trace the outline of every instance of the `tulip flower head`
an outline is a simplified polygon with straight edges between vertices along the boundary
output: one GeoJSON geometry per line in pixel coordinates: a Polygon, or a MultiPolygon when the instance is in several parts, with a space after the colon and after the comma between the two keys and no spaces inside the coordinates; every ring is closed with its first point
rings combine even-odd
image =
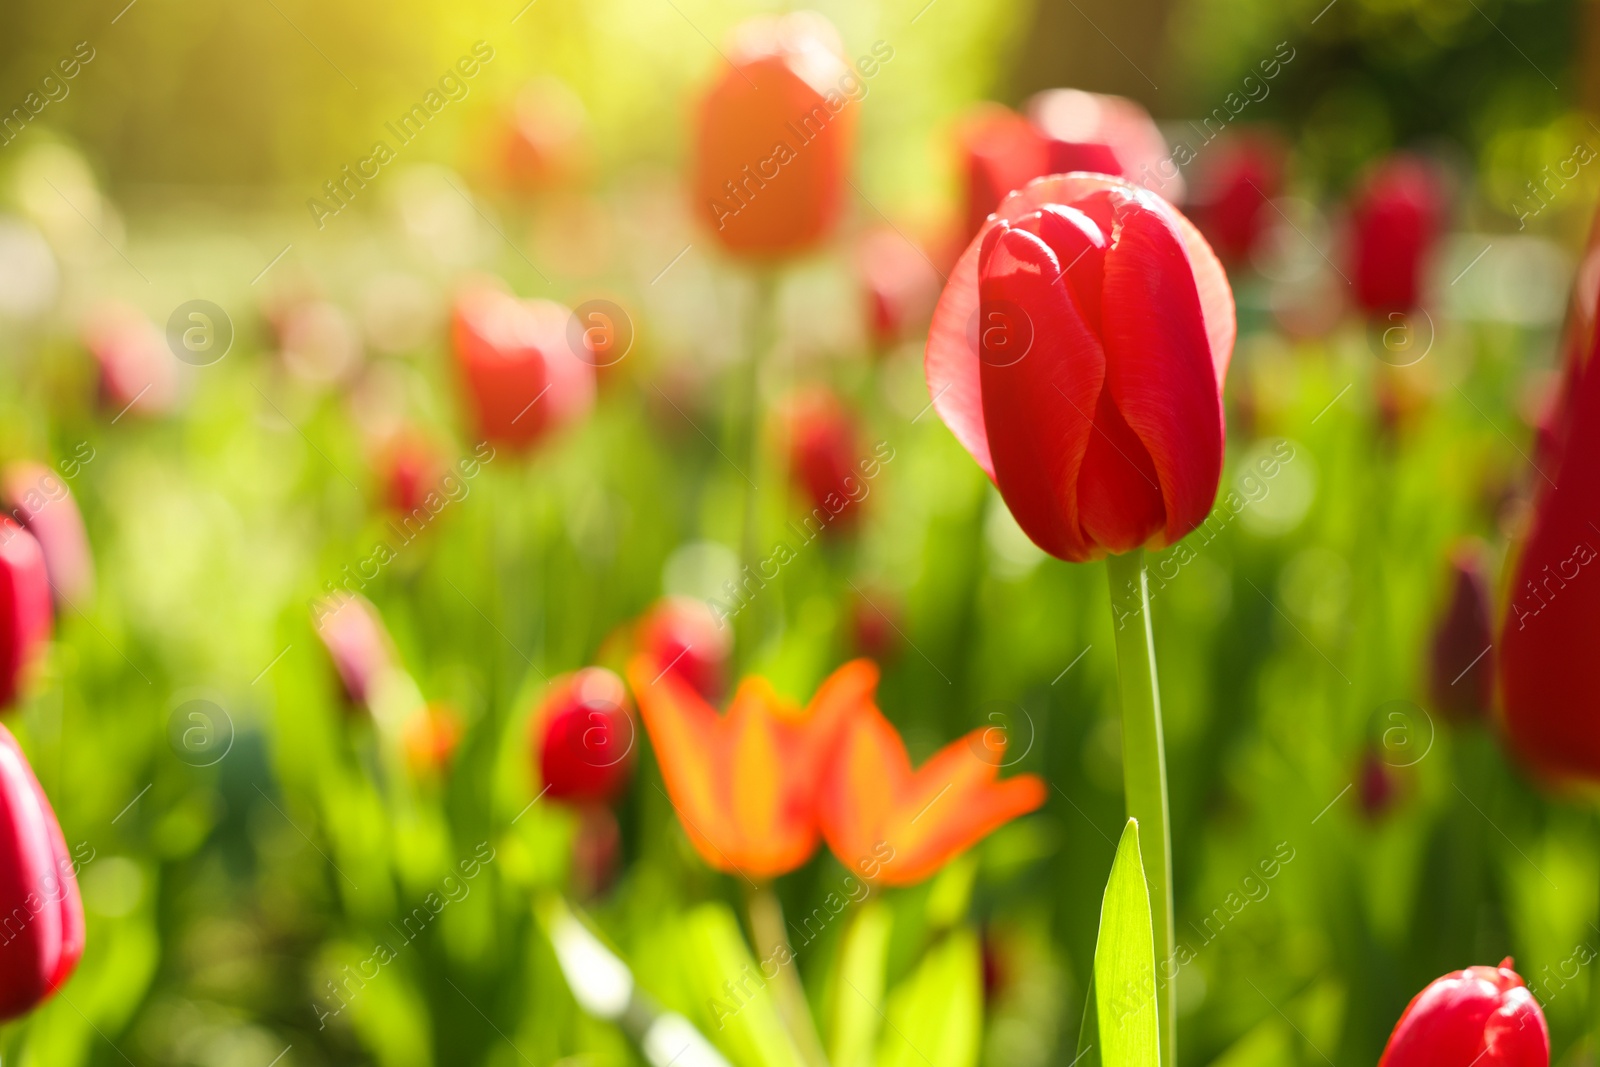
{"type": "Polygon", "coordinates": [[[517,94],[504,136],[503,163],[506,178],[513,187],[524,193],[536,192],[560,183],[582,172],[587,165],[589,124],[584,104],[568,86],[552,78],[543,78],[528,84],[517,94]]]}
{"type": "Polygon", "coordinates": [[[855,123],[855,88],[862,85],[843,61],[838,33],[824,17],[811,11],[752,18],[739,26],[725,52],[728,63],[699,108],[692,178],[694,208],[724,248],[735,255],[770,260],[805,252],[831,232],[841,211],[855,123]]]}
{"type": "Polygon", "coordinates": [[[1508,957],[1497,967],[1475,966],[1451,973],[1433,981],[1412,1000],[1397,1023],[1377,1067],[1549,1067],[1549,1037],[1543,1013],[1521,977],[1512,970],[1512,960],[1508,957]]]}
{"type": "Polygon", "coordinates": [[[1493,704],[1495,674],[1493,604],[1487,576],[1486,548],[1480,541],[1458,544],[1449,557],[1449,599],[1431,643],[1430,684],[1434,705],[1454,721],[1463,722],[1484,718],[1493,704]]]}
{"type": "Polygon", "coordinates": [[[661,670],[676,676],[708,702],[720,699],[726,684],[727,664],[731,649],[731,631],[719,625],[711,609],[702,601],[686,597],[667,597],[658,602],[640,621],[636,635],[637,649],[661,670]]]}
{"type": "Polygon", "coordinates": [[[1383,162],[1368,175],[1351,207],[1350,230],[1351,278],[1358,306],[1370,316],[1409,312],[1419,305],[1427,269],[1443,223],[1445,194],[1438,177],[1427,163],[1411,157],[1397,156],[1383,162]]]}
{"type": "Polygon", "coordinates": [[[366,704],[374,694],[383,674],[396,668],[396,655],[392,641],[375,607],[366,598],[344,592],[319,605],[315,624],[320,638],[328,652],[348,698],[354,704],[366,704]]]}
{"type": "Polygon", "coordinates": [[[378,471],[382,479],[383,498],[386,505],[401,516],[410,516],[419,509],[425,509],[425,499],[438,488],[448,469],[438,450],[428,438],[415,431],[401,431],[381,447],[377,461],[378,471]]]}
{"type": "Polygon", "coordinates": [[[13,704],[24,686],[28,674],[42,653],[51,631],[53,614],[46,558],[37,539],[7,518],[0,517],[0,710],[13,704]]]}
{"type": "Polygon", "coordinates": [[[811,512],[811,519],[827,532],[841,533],[855,527],[867,486],[858,465],[864,455],[855,418],[835,393],[821,387],[805,391],[792,398],[785,413],[789,452],[788,461],[793,483],[811,512]]]}
{"type": "Polygon", "coordinates": [[[1048,169],[1043,174],[1060,174],[1083,171],[1119,177],[1156,192],[1172,203],[1183,203],[1185,191],[1183,178],[1156,123],[1140,104],[1124,97],[1060,88],[1040,92],[1028,101],[1027,114],[1045,142],[1048,169]]]}
{"type": "Polygon", "coordinates": [[[565,308],[546,300],[523,300],[489,287],[465,291],[455,305],[452,342],[479,433],[488,442],[526,450],[546,434],[581,417],[592,405],[595,392],[595,359],[582,330],[573,330],[574,316],[565,308]]]}
{"type": "Polygon", "coordinates": [[[429,703],[414,710],[404,724],[402,738],[407,761],[413,772],[421,776],[433,776],[443,774],[447,769],[463,735],[463,726],[460,714],[453,706],[437,703],[429,703]]]}
{"type": "Polygon", "coordinates": [[[576,803],[605,804],[619,796],[632,773],[636,735],[628,694],[621,678],[605,668],[592,667],[555,679],[532,721],[532,741],[544,791],[554,799],[576,803]]]}
{"type": "Polygon", "coordinates": [[[865,292],[867,333],[876,353],[886,352],[911,333],[930,311],[937,293],[938,276],[923,250],[891,227],[874,228],[861,240],[857,254],[857,268],[865,292]]]}
{"type": "Polygon", "coordinates": [[[57,598],[69,604],[80,603],[93,595],[95,571],[82,516],[67,484],[54,470],[37,463],[16,463],[7,467],[0,479],[7,510],[36,538],[43,553],[48,580],[57,598]]]}
{"type": "Polygon", "coordinates": [[[919,883],[1006,822],[1041,807],[1048,793],[1042,779],[1029,774],[998,781],[1007,745],[1004,733],[994,728],[979,729],[940,750],[915,772],[901,737],[872,701],[878,673],[872,667],[858,708],[844,720],[824,777],[818,803],[821,829],[834,855],[846,866],[881,884],[898,886],[919,883]]]}
{"type": "Polygon", "coordinates": [[[61,986],[75,969],[84,947],[84,917],[72,859],[51,806],[16,740],[4,726],[0,726],[0,859],[0,914],[6,915],[6,937],[0,940],[0,1020],[10,1019],[31,1010],[61,986]]]}
{"type": "Polygon", "coordinates": [[[1009,193],[1048,173],[1049,159],[1044,138],[1026,118],[1003,105],[986,103],[977,106],[963,121],[956,133],[965,181],[966,223],[963,235],[970,240],[1009,193]]]}
{"type": "Polygon", "coordinates": [[[99,394],[103,407],[115,414],[129,410],[142,415],[160,415],[170,410],[176,402],[178,389],[175,359],[167,347],[163,333],[138,310],[127,305],[113,303],[97,308],[85,326],[84,341],[99,368],[99,394]]]}
{"type": "Polygon", "coordinates": [[[1218,141],[1215,147],[1209,147],[1203,159],[1202,179],[1187,206],[1205,237],[1225,262],[1238,263],[1246,261],[1274,216],[1269,203],[1282,187],[1285,150],[1277,140],[1261,134],[1239,134],[1218,141]]]}
{"type": "Polygon", "coordinates": [[[739,686],[727,715],[721,715],[678,676],[660,670],[650,658],[639,656],[630,663],[628,673],[672,803],[692,846],[710,867],[752,879],[772,878],[801,866],[813,855],[819,839],[817,805],[824,764],[841,724],[869,702],[877,679],[877,668],[863,660],[850,662],[827,678],[804,709],[781,699],[765,679],[749,677],[739,686]]]}
{"type": "Polygon", "coordinates": [[[1041,179],[1008,196],[956,263],[935,312],[924,363],[934,408],[994,483],[1021,527],[1040,548],[1064,560],[1086,561],[1144,546],[1161,547],[1176,542],[1204,519],[1214,501],[1222,466],[1225,433],[1221,392],[1236,332],[1232,292],[1218,260],[1196,228],[1163,198],[1116,178],[1078,173],[1041,179]]]}

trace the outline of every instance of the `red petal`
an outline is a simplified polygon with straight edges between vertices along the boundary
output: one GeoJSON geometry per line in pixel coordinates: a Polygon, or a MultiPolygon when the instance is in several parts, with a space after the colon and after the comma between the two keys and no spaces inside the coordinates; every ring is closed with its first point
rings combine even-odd
{"type": "Polygon", "coordinates": [[[1101,394],[1095,415],[1094,430],[1083,462],[1077,488],[1080,521],[1085,539],[1106,551],[1120,554],[1145,545],[1163,526],[1166,514],[1158,475],[1148,451],[1118,411],[1107,388],[1101,394]]]}
{"type": "Polygon", "coordinates": [[[1144,444],[1158,473],[1166,515],[1164,541],[1171,544],[1202,522],[1214,501],[1222,467],[1224,432],[1221,399],[1203,305],[1175,211],[1156,195],[1136,189],[1117,199],[1117,240],[1106,258],[1104,329],[1107,387],[1123,419],[1144,444]]]}

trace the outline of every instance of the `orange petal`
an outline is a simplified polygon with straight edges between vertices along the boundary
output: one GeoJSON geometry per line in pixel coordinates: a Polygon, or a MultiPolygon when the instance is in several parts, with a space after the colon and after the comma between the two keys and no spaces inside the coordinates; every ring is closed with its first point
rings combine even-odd
{"type": "Polygon", "coordinates": [[[828,762],[817,806],[822,830],[831,850],[845,865],[855,870],[884,840],[884,832],[911,777],[910,760],[899,734],[875,706],[868,704],[849,717],[841,727],[839,739],[828,762]]]}
{"type": "Polygon", "coordinates": [[[742,683],[724,727],[728,764],[720,770],[728,787],[723,806],[737,832],[737,846],[731,857],[746,876],[769,877],[788,872],[804,863],[816,848],[817,834],[814,801],[815,778],[805,752],[805,727],[796,723],[766,681],[754,677],[742,683]]]}
{"type": "Polygon", "coordinates": [[[915,810],[899,813],[886,839],[895,852],[883,865],[879,880],[885,885],[908,886],[929,877],[958,855],[1010,820],[1039,808],[1048,796],[1044,780],[1032,775],[1021,775],[1004,781],[986,784],[956,796],[954,789],[933,808],[927,810],[915,829],[909,822],[918,815],[915,810]],[[899,841],[910,842],[901,848],[899,841]]]}

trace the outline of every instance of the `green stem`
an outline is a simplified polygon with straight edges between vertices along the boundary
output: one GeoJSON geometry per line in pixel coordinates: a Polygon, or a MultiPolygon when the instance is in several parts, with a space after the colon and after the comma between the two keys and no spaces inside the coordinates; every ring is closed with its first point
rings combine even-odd
{"type": "Polygon", "coordinates": [[[811,1067],[828,1067],[828,1061],[802,985],[799,979],[793,950],[787,938],[781,903],[769,883],[764,883],[747,891],[747,911],[757,955],[758,969],[764,971],[765,962],[772,959],[779,962],[776,975],[771,982],[778,1010],[804,1061],[811,1067]]]}
{"type": "MultiPolygon", "coordinates": [[[[761,371],[767,350],[771,347],[775,313],[777,279],[776,270],[762,269],[757,273],[750,334],[750,345],[744,367],[744,379],[737,399],[743,461],[741,475],[744,482],[744,501],[740,547],[740,572],[736,583],[742,588],[758,570],[761,548],[760,535],[761,529],[758,484],[764,473],[762,438],[761,371]]],[[[743,674],[754,661],[765,634],[763,590],[751,589],[749,602],[735,618],[736,636],[734,654],[743,674]]]]}
{"type": "Polygon", "coordinates": [[[1122,713],[1122,737],[1125,799],[1128,815],[1137,819],[1152,906],[1162,1067],[1175,1064],[1176,1026],[1174,1007],[1175,916],[1171,863],[1171,840],[1163,732],[1145,556],[1141,548],[1106,558],[1114,623],[1122,713]]]}

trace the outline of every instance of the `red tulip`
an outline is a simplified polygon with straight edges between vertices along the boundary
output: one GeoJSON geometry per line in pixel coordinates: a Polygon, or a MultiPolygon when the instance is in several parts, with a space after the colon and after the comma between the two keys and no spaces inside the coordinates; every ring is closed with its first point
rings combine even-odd
{"type": "Polygon", "coordinates": [[[1079,174],[1042,179],[1011,195],[963,253],[936,308],[926,353],[926,371],[933,404],[957,438],[996,484],[1020,526],[1038,546],[1063,559],[1082,561],[1176,541],[1202,522],[1212,505],[1221,473],[1224,433],[1221,393],[1236,330],[1231,289],[1217,259],[1194,226],[1163,198],[1118,179],[1079,174]]]}
{"type": "Polygon", "coordinates": [[[858,270],[866,293],[868,335],[876,351],[884,352],[901,342],[930,311],[937,291],[938,276],[922,249],[891,227],[872,229],[860,242],[857,258],[858,270]]]}
{"type": "Polygon", "coordinates": [[[1457,546],[1449,558],[1450,594],[1447,607],[1435,631],[1431,647],[1430,681],[1434,706],[1456,722],[1484,718],[1493,703],[1495,669],[1492,598],[1486,573],[1486,547],[1474,540],[1457,546]]]}
{"type": "Polygon", "coordinates": [[[858,466],[864,456],[854,416],[834,393],[820,387],[803,392],[790,400],[785,416],[789,445],[789,465],[793,481],[825,531],[843,532],[853,527],[859,518],[860,504],[869,488],[858,466]]]}
{"type": "Polygon", "coordinates": [[[702,601],[684,597],[668,597],[658,602],[639,623],[636,640],[641,653],[657,666],[658,673],[670,674],[686,684],[707,701],[719,700],[726,686],[726,673],[730,650],[730,632],[719,625],[711,609],[702,601]]]}
{"type": "Polygon", "coordinates": [[[1476,966],[1450,973],[1432,982],[1409,1003],[1392,1034],[1377,1067],[1548,1067],[1549,1041],[1544,1015],[1520,976],[1513,971],[1509,956],[1498,967],[1476,966]]]}
{"type": "Polygon", "coordinates": [[[1275,138],[1261,134],[1241,134],[1220,139],[1201,156],[1202,175],[1186,207],[1205,237],[1226,262],[1242,262],[1248,259],[1256,244],[1275,216],[1269,201],[1280,194],[1283,178],[1284,148],[1275,138]]]}
{"type": "Polygon", "coordinates": [[[1369,315],[1411,311],[1419,304],[1428,263],[1444,219],[1444,191],[1431,166],[1418,159],[1396,155],[1380,165],[1366,177],[1351,209],[1351,277],[1357,303],[1369,315]]]}
{"type": "Polygon", "coordinates": [[[7,467],[2,478],[6,507],[34,536],[43,552],[47,575],[56,597],[68,603],[76,603],[93,595],[94,565],[81,515],[66,482],[53,470],[38,463],[16,463],[7,467]]]}
{"type": "Polygon", "coordinates": [[[382,675],[395,667],[396,657],[391,639],[375,607],[365,597],[344,593],[327,600],[317,610],[316,626],[318,634],[330,656],[348,697],[353,703],[364,704],[371,698],[382,675]]]}
{"type": "Polygon", "coordinates": [[[694,206],[719,242],[733,254],[765,259],[794,255],[816,245],[833,229],[842,208],[855,119],[850,86],[859,84],[843,61],[837,32],[825,18],[810,11],[749,19],[736,30],[731,46],[724,50],[728,63],[699,108],[692,178],[694,206]]]}
{"type": "Polygon", "coordinates": [[[966,234],[968,239],[977,234],[987,218],[1007,195],[1035,178],[1050,173],[1048,149],[1044,138],[1026,118],[999,104],[984,103],[975,108],[963,122],[957,133],[965,174],[966,234]]]}
{"type": "Polygon", "coordinates": [[[522,300],[495,289],[477,288],[464,292],[456,303],[453,326],[454,349],[481,436],[492,443],[525,450],[545,434],[580,417],[592,405],[595,389],[594,357],[581,330],[570,329],[575,319],[567,309],[546,300],[522,300]]]}
{"type": "Polygon", "coordinates": [[[537,192],[581,173],[587,161],[588,118],[581,100],[564,83],[547,78],[527,84],[517,95],[504,138],[503,161],[506,177],[513,186],[522,192],[537,192]]]}
{"type": "Polygon", "coordinates": [[[404,516],[424,507],[425,498],[438,488],[448,469],[438,450],[428,438],[414,431],[402,431],[381,448],[378,464],[383,483],[384,500],[388,507],[404,516]]]}
{"type": "Polygon", "coordinates": [[[74,970],[84,948],[84,918],[73,862],[55,814],[27,760],[10,732],[0,725],[0,914],[5,918],[0,933],[0,1019],[10,1019],[33,1009],[63,984],[74,970]]]}
{"type": "Polygon", "coordinates": [[[8,707],[15,702],[30,671],[42,652],[50,634],[52,622],[51,594],[45,556],[38,542],[30,533],[7,518],[0,517],[0,708],[8,707]]]}
{"type": "Polygon", "coordinates": [[[1378,820],[1390,810],[1400,791],[1400,784],[1393,768],[1383,761],[1376,750],[1370,747],[1363,751],[1358,774],[1358,801],[1363,813],[1371,820],[1378,820]]]}
{"type": "Polygon", "coordinates": [[[1060,174],[1083,171],[1126,178],[1129,182],[1154,191],[1173,203],[1183,203],[1185,188],[1181,172],[1171,157],[1167,143],[1149,113],[1135,101],[1119,96],[1091,93],[1073,89],[1051,89],[1037,94],[1028,102],[1027,113],[1046,142],[1048,174],[1060,174]]]}
{"type": "Polygon", "coordinates": [[[635,729],[629,697],[621,678],[605,668],[592,667],[555,679],[533,719],[531,739],[544,790],[554,799],[574,802],[607,803],[621,793],[631,774],[634,758],[635,729]]]}
{"type": "Polygon", "coordinates": [[[139,311],[126,305],[111,303],[97,309],[85,327],[84,341],[99,367],[99,391],[102,404],[116,416],[128,410],[145,415],[157,415],[169,411],[175,403],[177,391],[176,359],[168,349],[163,333],[139,311]]]}

